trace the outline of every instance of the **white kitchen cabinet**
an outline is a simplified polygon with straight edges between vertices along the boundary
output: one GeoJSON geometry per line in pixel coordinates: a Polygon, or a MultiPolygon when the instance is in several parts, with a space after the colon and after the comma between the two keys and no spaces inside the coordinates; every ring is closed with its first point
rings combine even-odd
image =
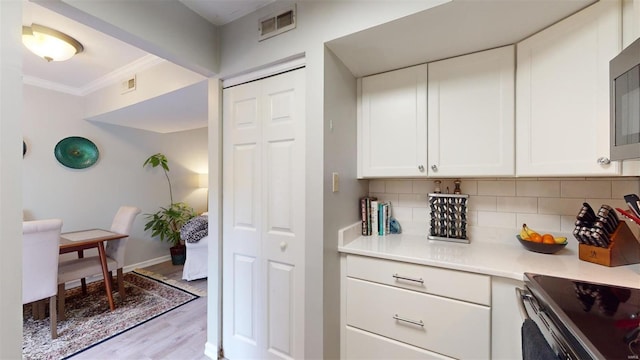
{"type": "Polygon", "coordinates": [[[434,62],[428,64],[428,176],[513,176],[515,172],[514,118],[515,68],[515,50],[513,45],[434,62]]]}
{"type": "Polygon", "coordinates": [[[428,359],[453,360],[453,358],[448,357],[397,341],[349,326],[345,328],[346,335],[345,354],[344,359],[365,359],[369,360],[374,359],[384,360],[395,359],[428,359]]]}
{"type": "Polygon", "coordinates": [[[515,55],[513,45],[361,78],[358,124],[358,177],[403,177],[502,176],[515,175],[514,122],[515,55]]]}
{"type": "Polygon", "coordinates": [[[619,1],[601,1],[517,44],[516,103],[516,173],[520,176],[574,176],[619,174],[619,162],[608,162],[609,152],[609,62],[621,49],[621,10],[619,1]]]}
{"type": "Polygon", "coordinates": [[[358,178],[367,177],[426,176],[427,157],[426,90],[427,65],[425,64],[365,77],[360,80],[358,125],[358,178]]]}
{"type": "Polygon", "coordinates": [[[490,331],[491,311],[489,306],[491,289],[489,276],[374,258],[347,254],[343,279],[344,320],[343,324],[344,358],[362,358],[380,354],[409,358],[421,356],[425,358],[479,358],[488,359],[490,355],[490,331]]]}
{"type": "Polygon", "coordinates": [[[519,300],[516,295],[516,288],[524,289],[524,282],[507,278],[493,276],[491,279],[491,296],[492,300],[491,307],[492,311],[491,318],[491,349],[492,359],[522,359],[521,327],[524,320],[519,310],[519,300]]]}

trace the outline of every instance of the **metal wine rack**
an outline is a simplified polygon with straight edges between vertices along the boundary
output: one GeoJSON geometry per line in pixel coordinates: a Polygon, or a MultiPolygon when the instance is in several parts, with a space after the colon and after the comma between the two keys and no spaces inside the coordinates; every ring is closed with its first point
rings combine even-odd
{"type": "Polygon", "coordinates": [[[464,243],[469,243],[467,235],[467,217],[468,195],[464,194],[452,194],[428,193],[430,212],[430,228],[428,238],[434,240],[440,240],[464,243]]]}

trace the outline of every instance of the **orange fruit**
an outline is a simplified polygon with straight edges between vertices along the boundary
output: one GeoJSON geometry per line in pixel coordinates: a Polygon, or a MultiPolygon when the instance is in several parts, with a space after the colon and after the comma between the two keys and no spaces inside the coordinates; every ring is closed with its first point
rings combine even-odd
{"type": "Polygon", "coordinates": [[[553,235],[549,234],[544,234],[542,237],[542,242],[546,244],[555,244],[555,240],[553,235]]]}
{"type": "Polygon", "coordinates": [[[532,232],[534,233],[530,233],[530,241],[538,243],[541,243],[543,239],[542,240],[542,236],[538,233],[532,232]]]}

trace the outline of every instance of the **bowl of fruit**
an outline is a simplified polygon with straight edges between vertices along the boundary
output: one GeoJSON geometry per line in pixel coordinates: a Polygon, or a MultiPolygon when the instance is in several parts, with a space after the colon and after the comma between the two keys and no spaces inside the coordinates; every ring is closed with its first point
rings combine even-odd
{"type": "Polygon", "coordinates": [[[554,237],[553,235],[546,233],[541,235],[540,233],[533,230],[524,223],[519,235],[515,235],[519,241],[527,250],[540,253],[549,254],[555,253],[563,248],[567,245],[567,237],[554,237]]]}

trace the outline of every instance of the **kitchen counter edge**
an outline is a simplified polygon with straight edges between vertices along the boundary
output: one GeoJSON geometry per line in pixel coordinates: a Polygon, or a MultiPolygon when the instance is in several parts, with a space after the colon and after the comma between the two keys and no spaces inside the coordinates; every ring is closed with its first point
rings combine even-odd
{"type": "Polygon", "coordinates": [[[610,267],[584,261],[578,258],[578,245],[575,239],[569,237],[567,247],[554,254],[544,254],[527,251],[515,238],[514,231],[501,229],[483,229],[475,232],[484,233],[485,239],[480,240],[474,236],[469,244],[450,242],[438,240],[429,240],[426,235],[401,234],[382,236],[362,236],[358,234],[361,225],[358,223],[339,230],[339,253],[366,256],[462,271],[523,281],[525,272],[534,273],[597,283],[635,288],[640,288],[640,264],[610,267]]]}

